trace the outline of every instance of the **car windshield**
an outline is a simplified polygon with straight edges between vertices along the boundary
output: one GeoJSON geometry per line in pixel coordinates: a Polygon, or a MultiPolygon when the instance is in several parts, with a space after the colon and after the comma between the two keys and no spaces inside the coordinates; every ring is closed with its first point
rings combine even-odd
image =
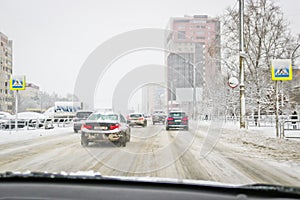
{"type": "Polygon", "coordinates": [[[80,118],[84,119],[89,117],[92,113],[93,112],[80,112],[76,114],[77,119],[78,118],[80,118]]]}
{"type": "Polygon", "coordinates": [[[152,114],[166,114],[162,111],[156,111],[152,114]]]}
{"type": "Polygon", "coordinates": [[[169,114],[171,115],[169,116],[174,117],[185,117],[185,113],[183,112],[173,112],[169,114]]]}
{"type": "Polygon", "coordinates": [[[142,117],[142,114],[131,114],[130,117],[133,118],[138,118],[142,117]]]}
{"type": "Polygon", "coordinates": [[[0,173],[8,172],[53,172],[65,174],[100,174],[105,177],[132,178],[141,177],[154,182],[174,181],[178,183],[207,183],[231,185],[266,184],[300,187],[300,0],[294,0],[126,0],[113,0],[109,1],[89,0],[0,0],[0,173]]]}

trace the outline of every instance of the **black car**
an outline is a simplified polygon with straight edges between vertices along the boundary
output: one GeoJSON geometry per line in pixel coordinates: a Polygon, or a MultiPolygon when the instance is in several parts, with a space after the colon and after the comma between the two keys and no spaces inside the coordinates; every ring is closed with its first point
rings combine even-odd
{"type": "Polygon", "coordinates": [[[169,130],[171,128],[182,128],[186,130],[190,129],[189,128],[189,122],[188,117],[185,112],[181,111],[171,111],[168,116],[166,126],[166,130],[169,130]]]}
{"type": "Polygon", "coordinates": [[[85,121],[93,112],[94,111],[84,110],[79,110],[81,111],[77,111],[73,120],[73,129],[76,134],[81,128],[81,127],[85,121]]]}
{"type": "Polygon", "coordinates": [[[91,114],[84,124],[82,125],[81,132],[81,142],[82,146],[88,146],[89,143],[92,142],[111,141],[118,146],[126,146],[126,143],[130,141],[130,128],[126,120],[123,115],[119,114],[111,113],[102,113],[96,112],[91,114]]]}
{"type": "Polygon", "coordinates": [[[152,122],[154,126],[156,123],[161,123],[165,124],[166,116],[165,112],[161,111],[154,111],[152,115],[152,122]]]}

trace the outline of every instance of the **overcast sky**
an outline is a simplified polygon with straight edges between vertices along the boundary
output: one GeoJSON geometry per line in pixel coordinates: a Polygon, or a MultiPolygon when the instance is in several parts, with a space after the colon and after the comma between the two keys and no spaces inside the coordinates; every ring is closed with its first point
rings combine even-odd
{"type": "MultiPolygon", "coordinates": [[[[170,17],[177,16],[200,14],[206,14],[212,17],[223,14],[225,9],[230,6],[238,5],[236,0],[180,0],[176,1],[172,0],[128,0],[130,1],[118,0],[103,1],[97,0],[0,0],[0,31],[7,35],[13,41],[14,69],[14,74],[26,75],[27,81],[32,82],[40,86],[43,91],[51,92],[55,91],[60,94],[72,93],[75,81],[81,66],[90,53],[103,42],[118,34],[128,31],[141,28],[165,28],[170,17]]],[[[300,0],[280,0],[279,2],[291,23],[291,27],[294,33],[300,33],[300,13],[299,9],[300,5],[300,0]]],[[[149,62],[157,64],[163,64],[161,57],[153,53],[153,59],[156,55],[157,60],[149,60],[145,63],[138,62],[138,64],[149,64],[149,62]]],[[[103,83],[104,86],[108,83],[103,83]]]]}

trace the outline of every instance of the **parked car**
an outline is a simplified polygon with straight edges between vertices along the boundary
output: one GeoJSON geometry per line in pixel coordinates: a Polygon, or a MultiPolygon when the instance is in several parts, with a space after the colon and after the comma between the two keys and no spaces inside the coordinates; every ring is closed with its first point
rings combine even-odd
{"type": "Polygon", "coordinates": [[[1,129],[8,129],[10,127],[11,123],[11,122],[13,119],[13,117],[10,113],[4,112],[1,111],[0,114],[0,123],[1,129]]]}
{"type": "Polygon", "coordinates": [[[189,122],[188,117],[185,112],[181,111],[171,111],[168,116],[166,126],[166,130],[169,130],[171,128],[182,128],[186,130],[190,129],[189,128],[189,122]]]}
{"type": "Polygon", "coordinates": [[[119,146],[125,147],[126,143],[130,141],[130,133],[131,131],[129,126],[126,122],[124,115],[112,113],[93,112],[83,124],[81,130],[81,142],[82,146],[88,146],[89,143],[92,142],[110,141],[119,146]]]}
{"type": "Polygon", "coordinates": [[[165,124],[165,121],[167,116],[164,111],[154,111],[152,115],[152,122],[154,126],[156,123],[161,123],[165,124]]]}
{"type": "Polygon", "coordinates": [[[147,125],[147,120],[143,114],[141,113],[130,113],[127,119],[127,123],[131,126],[139,125],[140,126],[146,127],[147,125]]]}
{"type": "Polygon", "coordinates": [[[79,133],[78,132],[81,128],[81,127],[83,124],[87,119],[93,112],[94,111],[86,110],[79,110],[81,111],[77,111],[73,120],[73,129],[75,133],[79,133]]]}

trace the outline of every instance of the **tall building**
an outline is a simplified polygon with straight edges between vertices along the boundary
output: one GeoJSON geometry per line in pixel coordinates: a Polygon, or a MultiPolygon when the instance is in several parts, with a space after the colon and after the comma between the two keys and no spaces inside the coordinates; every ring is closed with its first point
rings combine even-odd
{"type": "Polygon", "coordinates": [[[161,110],[165,111],[166,107],[165,100],[165,88],[161,86],[157,85],[150,85],[142,89],[142,112],[149,114],[153,113],[156,110],[161,110]]]}
{"type": "Polygon", "coordinates": [[[170,52],[166,53],[165,61],[167,66],[166,79],[169,88],[168,97],[168,102],[175,101],[185,104],[186,108],[187,109],[191,110],[191,106],[193,99],[193,94],[194,82],[195,80],[196,96],[196,101],[198,102],[203,100],[203,96],[205,96],[205,89],[209,85],[211,80],[221,71],[220,60],[220,21],[216,18],[211,18],[206,15],[196,15],[192,16],[176,17],[170,19],[167,27],[170,31],[166,38],[166,48],[170,52]]]}
{"type": "Polygon", "coordinates": [[[13,113],[13,102],[14,100],[12,91],[10,91],[9,81],[11,77],[12,73],[13,62],[12,61],[12,40],[9,40],[7,36],[0,32],[0,110],[8,112],[13,113]]]}

